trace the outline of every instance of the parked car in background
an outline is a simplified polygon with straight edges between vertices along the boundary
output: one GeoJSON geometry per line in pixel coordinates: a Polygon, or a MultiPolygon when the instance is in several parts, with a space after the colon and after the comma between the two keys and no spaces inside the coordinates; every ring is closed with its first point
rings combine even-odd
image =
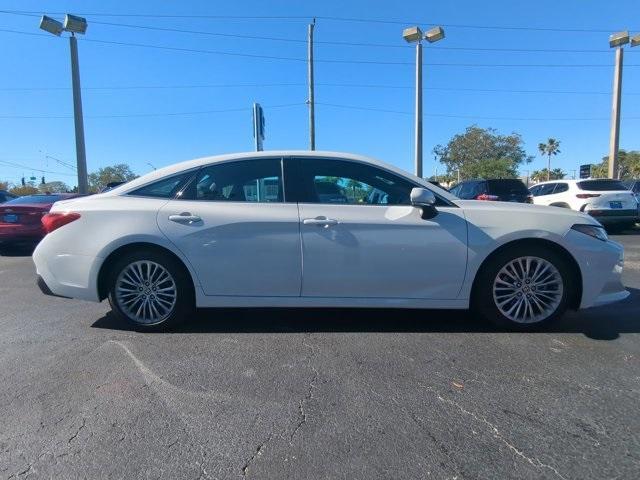
{"type": "Polygon", "coordinates": [[[44,293],[93,301],[108,299],[115,314],[140,330],[162,328],[188,318],[194,307],[273,307],[472,308],[488,320],[522,331],[540,327],[560,318],[567,308],[577,309],[619,301],[629,296],[621,282],[623,250],[592,217],[575,211],[514,203],[461,200],[430,183],[390,165],[357,155],[311,151],[263,151],[203,158],[159,169],[103,194],[56,203],[43,220],[48,233],[33,253],[40,288],[44,293]]]}
{"type": "Polygon", "coordinates": [[[635,179],[633,180],[627,180],[622,182],[624,186],[634,193],[634,194],[640,203],[640,179],[635,179]]]}
{"type": "Polygon", "coordinates": [[[41,222],[42,217],[49,211],[54,203],[61,200],[69,199],[80,196],[77,194],[37,194],[14,198],[0,205],[0,243],[6,244],[13,243],[36,243],[44,237],[45,231],[41,222]]]}
{"type": "Polygon", "coordinates": [[[568,208],[589,214],[610,230],[620,230],[631,227],[638,221],[640,215],[638,201],[635,195],[626,188],[621,181],[612,179],[587,179],[585,180],[557,180],[540,183],[530,188],[535,204],[568,208]]]}
{"type": "Polygon", "coordinates": [[[490,179],[486,180],[480,179],[478,180],[466,180],[461,182],[449,190],[452,194],[461,199],[487,200],[494,201],[502,201],[522,203],[532,203],[532,198],[530,192],[522,181],[518,179],[490,179]]]}
{"type": "Polygon", "coordinates": [[[0,190],[0,204],[4,203],[15,198],[17,198],[16,196],[4,190],[0,190]]]}

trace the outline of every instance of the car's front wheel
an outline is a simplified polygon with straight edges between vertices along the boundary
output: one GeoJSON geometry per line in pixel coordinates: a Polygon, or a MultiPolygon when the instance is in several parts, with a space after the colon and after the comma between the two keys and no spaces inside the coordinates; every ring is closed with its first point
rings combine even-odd
{"type": "Polygon", "coordinates": [[[562,317],[568,307],[571,284],[571,272],[565,259],[555,251],[538,245],[523,245],[508,249],[495,255],[481,271],[476,282],[473,301],[475,309],[487,319],[500,326],[522,331],[538,329],[562,317]]]}
{"type": "Polygon", "coordinates": [[[111,269],[109,294],[108,299],[114,313],[139,330],[164,330],[184,320],[193,309],[193,295],[189,274],[181,264],[170,256],[152,252],[134,252],[126,254],[115,263],[111,269]]]}

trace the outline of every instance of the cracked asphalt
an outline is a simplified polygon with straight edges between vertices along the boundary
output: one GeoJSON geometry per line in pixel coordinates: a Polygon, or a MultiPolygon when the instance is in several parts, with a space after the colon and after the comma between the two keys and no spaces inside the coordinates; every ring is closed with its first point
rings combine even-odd
{"type": "Polygon", "coordinates": [[[4,249],[0,266],[0,478],[152,478],[175,479],[393,478],[474,479],[516,478],[537,479],[640,479],[640,231],[614,238],[626,245],[625,283],[633,294],[626,302],[571,314],[548,333],[517,334],[496,330],[466,312],[370,310],[213,309],[199,312],[190,324],[171,334],[142,334],[130,331],[109,314],[107,305],[46,297],[37,290],[29,252],[4,249]]]}

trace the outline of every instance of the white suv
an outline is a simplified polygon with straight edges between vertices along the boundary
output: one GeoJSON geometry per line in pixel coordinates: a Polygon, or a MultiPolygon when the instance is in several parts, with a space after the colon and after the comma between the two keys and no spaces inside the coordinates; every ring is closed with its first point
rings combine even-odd
{"type": "Polygon", "coordinates": [[[594,217],[602,224],[611,229],[622,229],[631,227],[640,219],[639,204],[634,194],[627,189],[619,180],[607,179],[589,179],[585,180],[559,180],[540,183],[530,188],[534,204],[563,207],[587,213],[594,217]]]}

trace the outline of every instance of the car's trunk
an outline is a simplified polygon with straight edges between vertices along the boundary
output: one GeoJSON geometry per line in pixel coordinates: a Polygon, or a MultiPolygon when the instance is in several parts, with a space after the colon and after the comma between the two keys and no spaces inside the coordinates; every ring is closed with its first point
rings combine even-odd
{"type": "Polygon", "coordinates": [[[40,224],[42,216],[50,210],[51,206],[50,204],[34,204],[32,205],[26,204],[20,205],[0,205],[0,223],[16,225],[27,225],[40,224]]]}

